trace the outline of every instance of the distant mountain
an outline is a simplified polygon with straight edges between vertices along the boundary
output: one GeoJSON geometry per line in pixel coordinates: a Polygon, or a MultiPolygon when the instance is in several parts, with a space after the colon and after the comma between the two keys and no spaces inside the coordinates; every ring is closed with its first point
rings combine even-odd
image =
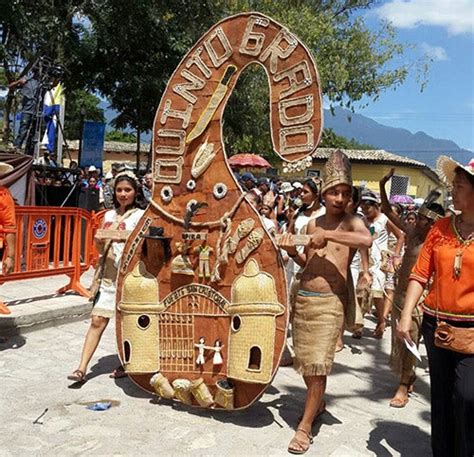
{"type": "MultiPolygon", "coordinates": [[[[432,137],[423,132],[413,133],[406,129],[390,127],[379,123],[368,117],[359,114],[355,114],[341,108],[336,108],[334,117],[329,110],[324,110],[324,127],[333,129],[335,133],[349,139],[354,139],[361,143],[368,144],[399,155],[404,156],[423,162],[432,167],[436,165],[436,160],[439,155],[447,155],[451,156],[462,164],[468,163],[470,159],[474,157],[474,152],[460,148],[456,143],[450,140],[438,139],[432,137]]],[[[106,101],[102,100],[100,105],[104,110],[108,129],[112,129],[109,124],[118,113],[111,109],[106,101]]],[[[142,142],[147,143],[151,141],[151,133],[142,134],[142,142]]]]}
{"type": "Polygon", "coordinates": [[[474,156],[473,152],[461,148],[451,140],[439,139],[434,138],[423,132],[413,133],[405,129],[386,126],[360,114],[355,114],[340,108],[336,108],[334,117],[329,110],[324,110],[324,126],[331,129],[337,134],[350,139],[354,138],[358,142],[371,145],[399,155],[408,157],[425,163],[434,168],[438,155],[449,155],[465,165],[474,156]]]}

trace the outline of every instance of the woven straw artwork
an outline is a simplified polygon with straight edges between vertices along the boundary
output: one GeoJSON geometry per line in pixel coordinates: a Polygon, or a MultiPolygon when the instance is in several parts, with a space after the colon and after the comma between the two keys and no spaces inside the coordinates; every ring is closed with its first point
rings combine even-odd
{"type": "Polygon", "coordinates": [[[285,271],[278,249],[230,169],[224,149],[222,126],[223,112],[240,76],[248,65],[256,62],[265,70],[270,88],[270,127],[274,151],[291,167],[306,167],[315,151],[322,132],[322,106],[318,74],[311,54],[289,29],[260,13],[243,13],[222,20],[203,35],[184,57],[170,78],[157,111],[153,128],[153,192],[147,209],[125,244],[122,267],[117,282],[116,329],[119,355],[127,372],[139,386],[159,396],[197,407],[237,410],[248,407],[260,397],[275,375],[285,343],[288,312],[285,271]]]}

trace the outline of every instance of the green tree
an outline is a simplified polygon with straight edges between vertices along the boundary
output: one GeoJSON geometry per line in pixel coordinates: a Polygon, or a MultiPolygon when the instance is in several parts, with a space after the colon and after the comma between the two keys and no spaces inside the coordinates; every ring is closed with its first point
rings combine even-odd
{"type": "MultiPolygon", "coordinates": [[[[83,25],[76,19],[85,0],[1,0],[0,9],[2,15],[0,21],[0,64],[8,84],[27,74],[30,69],[39,63],[42,58],[52,62],[60,60],[68,68],[70,63],[75,62],[76,51],[73,44],[80,45],[80,36],[83,30],[83,25]]],[[[9,118],[14,98],[14,91],[9,89],[4,106],[4,118],[3,135],[4,139],[8,139],[10,132],[9,118]]],[[[72,85],[70,89],[84,85],[83,75],[73,72],[69,73],[76,86],[72,85]]]]}
{"type": "Polygon", "coordinates": [[[100,2],[91,2],[85,6],[84,12],[91,24],[83,39],[90,52],[89,61],[82,60],[88,74],[93,69],[95,73],[92,83],[110,102],[112,107],[120,113],[111,123],[118,129],[131,128],[137,131],[137,152],[140,146],[140,133],[151,130],[158,103],[170,76],[184,54],[205,29],[213,23],[212,10],[207,2],[192,2],[181,0],[156,1],[152,0],[104,0],[100,2]]]}
{"type": "Polygon", "coordinates": [[[135,135],[131,133],[125,132],[121,130],[113,130],[106,132],[105,139],[107,141],[113,141],[131,143],[136,143],[137,139],[135,135]]]}
{"type": "MultiPolygon", "coordinates": [[[[364,96],[376,100],[384,90],[395,88],[404,82],[413,62],[399,62],[407,46],[398,43],[394,30],[383,22],[377,31],[368,30],[361,13],[374,5],[375,0],[289,0],[285,1],[263,0],[207,0],[203,2],[184,0],[157,1],[153,0],[0,0],[2,4],[0,60],[8,82],[25,72],[42,56],[61,61],[66,68],[65,84],[70,94],[79,89],[100,92],[119,113],[114,122],[115,129],[131,128],[137,131],[137,149],[140,143],[141,132],[150,130],[159,101],[170,75],[189,48],[209,27],[226,16],[243,11],[262,11],[285,25],[301,39],[315,56],[321,80],[322,92],[331,105],[354,109],[364,96]]],[[[241,77],[225,115],[226,143],[230,154],[245,149],[273,157],[268,126],[269,107],[265,74],[250,67],[241,77]]],[[[12,100],[9,94],[5,106],[7,112],[12,100]]]]}
{"type": "Polygon", "coordinates": [[[241,152],[252,152],[263,156],[272,163],[276,163],[278,159],[272,148],[269,120],[269,88],[265,71],[261,66],[256,64],[250,66],[242,73],[230,98],[223,115],[224,137],[226,152],[230,155],[241,152]]]}
{"type": "Polygon", "coordinates": [[[81,136],[81,129],[82,119],[100,122],[105,122],[104,110],[99,106],[100,98],[84,90],[78,89],[67,94],[64,126],[66,139],[79,139],[81,136]]]}
{"type": "MultiPolygon", "coordinates": [[[[397,42],[394,30],[389,24],[381,23],[378,31],[373,32],[368,29],[363,20],[357,13],[376,3],[372,0],[316,0],[276,2],[269,0],[252,1],[248,0],[238,0],[234,2],[217,2],[224,8],[223,16],[247,10],[255,10],[263,12],[286,26],[302,40],[314,56],[320,77],[322,93],[329,102],[331,109],[339,105],[354,110],[357,103],[365,96],[376,100],[382,92],[390,88],[396,88],[405,81],[412,61],[396,66],[397,58],[405,52],[406,46],[397,42]]],[[[226,146],[228,153],[232,154],[245,149],[263,153],[271,161],[275,160],[268,130],[269,104],[267,96],[267,78],[264,72],[250,67],[241,77],[244,81],[236,87],[225,114],[226,146]]]]}

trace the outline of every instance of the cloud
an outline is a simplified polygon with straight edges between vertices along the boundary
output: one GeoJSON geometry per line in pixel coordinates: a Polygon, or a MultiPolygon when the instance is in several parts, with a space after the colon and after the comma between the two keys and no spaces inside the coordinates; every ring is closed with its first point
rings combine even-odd
{"type": "Polygon", "coordinates": [[[401,28],[414,28],[420,25],[431,26],[439,26],[447,29],[449,33],[453,34],[474,33],[474,2],[471,0],[458,0],[454,1],[442,0],[390,0],[373,11],[379,18],[388,20],[395,26],[401,28]]]}
{"type": "Polygon", "coordinates": [[[328,97],[323,96],[323,108],[327,110],[330,109],[331,104],[329,100],[329,99],[326,98],[328,97]]]}
{"type": "Polygon", "coordinates": [[[446,51],[443,47],[436,46],[432,46],[424,42],[421,44],[421,48],[426,55],[430,58],[435,61],[443,61],[448,60],[448,57],[446,51]]]}

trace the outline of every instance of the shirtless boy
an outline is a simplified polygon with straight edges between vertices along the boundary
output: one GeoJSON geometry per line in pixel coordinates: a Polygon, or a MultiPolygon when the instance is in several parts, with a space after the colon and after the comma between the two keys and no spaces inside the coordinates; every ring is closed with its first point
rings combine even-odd
{"type": "MultiPolygon", "coordinates": [[[[439,204],[434,202],[428,197],[420,209],[415,224],[407,223],[403,224],[400,219],[391,208],[384,186],[393,175],[396,170],[392,168],[389,173],[380,180],[380,191],[383,211],[391,222],[404,232],[406,237],[406,247],[402,262],[398,272],[398,281],[395,290],[391,321],[392,331],[392,344],[390,360],[390,367],[401,377],[398,388],[389,405],[396,408],[403,408],[408,402],[408,396],[413,388],[413,384],[416,378],[415,373],[415,358],[405,347],[404,343],[397,338],[396,333],[397,322],[400,318],[407,290],[409,277],[428,233],[433,223],[444,216],[444,208],[439,204]]],[[[416,307],[412,315],[412,324],[410,334],[412,340],[418,347],[420,338],[421,311],[416,307]]]]}
{"type": "Polygon", "coordinates": [[[325,165],[324,183],[320,192],[326,204],[326,214],[309,223],[307,232],[311,237],[311,242],[302,253],[298,253],[291,235],[285,235],[280,242],[280,246],[302,267],[301,282],[292,316],[293,339],[295,352],[294,367],[302,375],[307,388],[307,394],[303,416],[299,423],[295,434],[288,447],[290,453],[301,454],[307,451],[312,441],[312,425],[315,418],[324,411],[325,405],[323,399],[326,386],[327,376],[331,371],[339,332],[343,322],[344,308],[348,295],[347,277],[350,263],[357,248],[370,247],[372,242],[370,233],[361,219],[345,212],[352,195],[351,167],[348,158],[340,151],[334,151],[325,165]]]}

